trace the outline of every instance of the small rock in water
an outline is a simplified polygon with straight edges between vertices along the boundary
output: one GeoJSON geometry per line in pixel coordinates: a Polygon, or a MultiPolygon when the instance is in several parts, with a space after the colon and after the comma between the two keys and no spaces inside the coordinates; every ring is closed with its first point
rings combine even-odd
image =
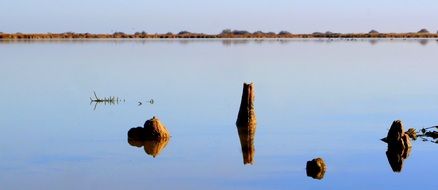
{"type": "Polygon", "coordinates": [[[133,128],[128,131],[128,138],[136,140],[142,140],[140,141],[149,140],[154,140],[163,138],[167,138],[171,137],[166,127],[162,124],[158,118],[154,117],[151,119],[146,121],[144,125],[144,127],[139,127],[133,128]]]}
{"type": "Polygon", "coordinates": [[[391,148],[405,149],[406,148],[411,147],[410,138],[409,140],[409,135],[404,133],[403,125],[401,121],[399,120],[397,120],[392,123],[392,124],[386,138],[386,141],[391,148]]]}
{"type": "Polygon", "coordinates": [[[324,175],[326,171],[327,167],[323,159],[321,158],[316,158],[312,160],[307,162],[306,167],[306,172],[307,176],[311,177],[315,179],[319,179],[319,180],[323,179],[324,175]]]}
{"type": "Polygon", "coordinates": [[[170,136],[169,132],[164,125],[160,122],[158,118],[154,117],[151,119],[146,121],[143,127],[139,127],[131,128],[128,132],[128,143],[133,146],[138,147],[144,147],[145,152],[149,155],[156,157],[166,146],[169,140],[170,136]]]}
{"type": "Polygon", "coordinates": [[[416,140],[417,139],[417,135],[415,129],[413,128],[409,128],[411,129],[407,129],[409,130],[405,132],[411,139],[416,140]]]}
{"type": "Polygon", "coordinates": [[[154,116],[152,119],[146,121],[144,125],[144,132],[146,136],[147,139],[154,139],[169,138],[170,136],[170,135],[167,129],[161,122],[158,118],[154,116]]]}

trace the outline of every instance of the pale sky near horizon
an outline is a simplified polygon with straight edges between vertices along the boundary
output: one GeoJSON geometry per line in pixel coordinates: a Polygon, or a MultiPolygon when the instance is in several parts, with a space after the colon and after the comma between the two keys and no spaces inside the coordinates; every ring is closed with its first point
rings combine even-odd
{"type": "Polygon", "coordinates": [[[178,32],[184,30],[208,33],[217,33],[226,28],[253,31],[257,30],[278,32],[284,29],[293,33],[309,33],[317,31],[348,32],[367,32],[373,28],[381,32],[415,32],[425,27],[432,32],[438,31],[438,1],[434,0],[371,0],[363,1],[341,0],[224,0],[217,1],[187,0],[182,1],[120,0],[18,0],[0,0],[0,32],[76,32],[109,33],[119,31],[130,33],[143,30],[150,33],[178,32]]]}

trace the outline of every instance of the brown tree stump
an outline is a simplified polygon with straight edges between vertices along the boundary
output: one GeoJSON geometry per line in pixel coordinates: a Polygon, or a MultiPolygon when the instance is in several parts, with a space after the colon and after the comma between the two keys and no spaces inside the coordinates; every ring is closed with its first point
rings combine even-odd
{"type": "Polygon", "coordinates": [[[248,84],[244,82],[242,97],[240,107],[236,124],[241,145],[243,160],[244,164],[253,164],[254,160],[255,151],[254,144],[254,138],[256,130],[256,117],[254,105],[255,96],[254,87],[253,83],[248,84]]]}
{"type": "Polygon", "coordinates": [[[254,85],[253,83],[248,84],[244,82],[243,86],[243,90],[241,102],[237,120],[236,123],[237,126],[244,126],[255,125],[256,123],[256,117],[254,103],[255,98],[254,85]]]}

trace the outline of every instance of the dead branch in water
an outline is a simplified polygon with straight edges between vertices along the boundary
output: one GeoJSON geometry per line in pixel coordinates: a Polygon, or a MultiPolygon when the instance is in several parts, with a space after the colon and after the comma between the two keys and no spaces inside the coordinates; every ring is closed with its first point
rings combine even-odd
{"type": "MultiPolygon", "coordinates": [[[[101,98],[98,97],[95,91],[93,91],[94,96],[94,100],[91,96],[90,99],[90,106],[93,103],[95,103],[94,109],[92,110],[95,110],[98,104],[102,104],[107,105],[105,104],[113,105],[117,104],[123,100],[118,97],[113,96],[101,98]]],[[[124,98],[123,101],[125,101],[124,98]]]]}

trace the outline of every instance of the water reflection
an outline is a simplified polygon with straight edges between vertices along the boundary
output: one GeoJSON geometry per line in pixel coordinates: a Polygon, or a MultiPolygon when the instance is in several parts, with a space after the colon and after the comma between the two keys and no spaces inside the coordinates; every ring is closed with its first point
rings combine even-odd
{"type": "Polygon", "coordinates": [[[404,149],[391,148],[393,147],[389,146],[387,152],[386,150],[386,155],[389,163],[391,167],[394,172],[401,172],[403,167],[403,164],[404,160],[408,158],[411,152],[411,149],[413,148],[409,147],[404,149]]]}
{"type": "Polygon", "coordinates": [[[147,154],[154,157],[154,158],[159,155],[162,150],[166,147],[169,141],[169,139],[152,140],[140,141],[136,140],[128,139],[128,143],[132,146],[138,147],[139,148],[143,147],[146,154],[147,154]]]}
{"type": "Polygon", "coordinates": [[[140,148],[143,147],[145,152],[149,155],[154,157],[154,158],[159,155],[162,150],[166,147],[169,141],[169,138],[164,138],[153,140],[146,140],[142,138],[143,128],[141,127],[137,127],[135,128],[131,128],[128,132],[128,143],[132,146],[140,148]]]}
{"type": "Polygon", "coordinates": [[[241,145],[243,159],[244,165],[250,164],[254,164],[254,158],[255,152],[254,143],[256,127],[256,118],[254,104],[255,95],[254,91],[254,87],[253,83],[248,84],[244,83],[241,103],[236,124],[241,145]]]}
{"type": "Polygon", "coordinates": [[[255,151],[254,144],[254,139],[256,128],[256,127],[254,124],[253,126],[249,126],[243,127],[244,126],[238,127],[238,133],[241,145],[243,160],[244,164],[253,164],[254,160],[255,151]]]}

